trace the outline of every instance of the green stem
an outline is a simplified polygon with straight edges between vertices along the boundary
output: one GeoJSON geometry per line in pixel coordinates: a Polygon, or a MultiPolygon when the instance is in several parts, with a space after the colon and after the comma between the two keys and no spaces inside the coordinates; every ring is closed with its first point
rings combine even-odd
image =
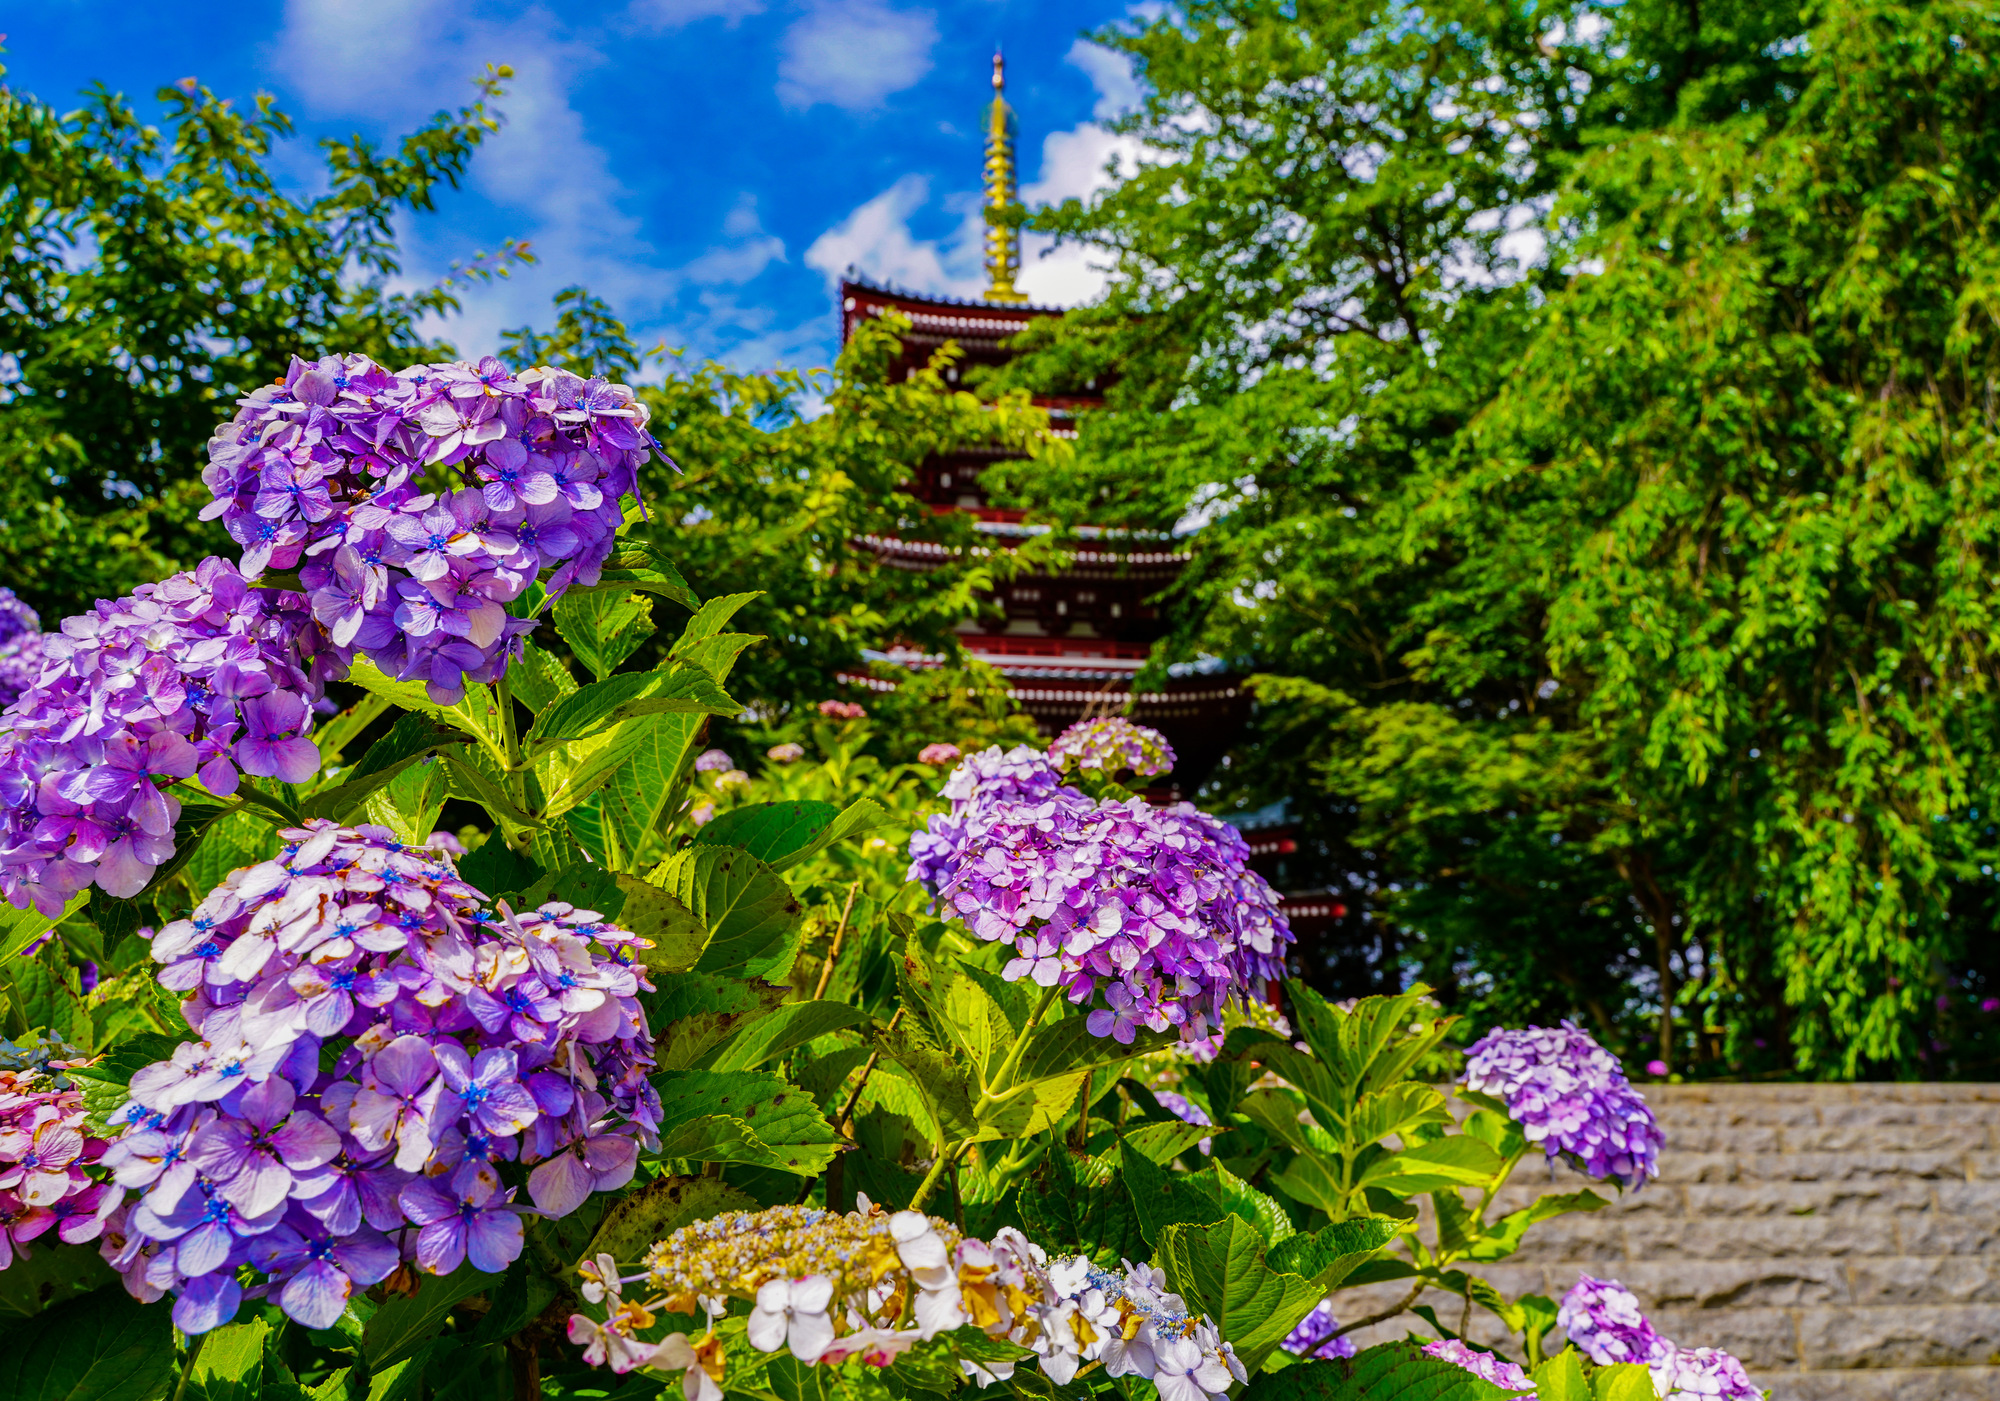
{"type": "Polygon", "coordinates": [[[173,1396],[172,1401],[182,1401],[193,1368],[208,1334],[203,1333],[195,1335],[190,1344],[173,1396]]]}
{"type": "Polygon", "coordinates": [[[957,1156],[972,1144],[974,1138],[968,1137],[951,1149],[941,1145],[939,1154],[926,1176],[920,1184],[909,1205],[908,1210],[919,1211],[924,1203],[942,1180],[947,1169],[957,1156]]]}
{"type": "Polygon", "coordinates": [[[997,1100],[1006,1089],[1013,1072],[1018,1066],[1034,1030],[1054,1003],[1060,991],[1060,984],[1047,988],[1027,1022],[1021,1030],[1014,1045],[1001,1063],[987,1089],[982,1092],[981,1100],[982,1106],[997,1100]]]}
{"type": "Polygon", "coordinates": [[[283,818],[293,826],[303,825],[303,817],[297,810],[273,796],[261,793],[250,784],[239,780],[237,792],[244,800],[264,808],[283,818]]]}

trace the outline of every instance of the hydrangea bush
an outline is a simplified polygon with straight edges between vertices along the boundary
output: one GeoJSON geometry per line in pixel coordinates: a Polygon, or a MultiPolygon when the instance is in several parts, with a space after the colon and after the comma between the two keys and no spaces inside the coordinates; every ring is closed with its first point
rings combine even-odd
{"type": "Polygon", "coordinates": [[[124,1395],[373,1401],[625,1394],[665,1382],[691,1401],[983,1390],[1213,1401],[1304,1377],[1309,1394],[1403,1371],[1500,1396],[1548,1366],[1646,1367],[1675,1395],[1738,1395],[1734,1360],[1657,1340],[1617,1285],[1588,1281],[1559,1311],[1575,1348],[1547,1355],[1556,1306],[1469,1283],[1543,1217],[1597,1202],[1578,1192],[1489,1220],[1485,1206],[1535,1148],[1623,1191],[1654,1170],[1658,1129],[1613,1060],[1574,1028],[1487,1036],[1458,1087],[1432,1081],[1455,1027],[1424,991],[1333,1006],[1290,977],[1291,929],[1234,827],[1190,804],[1153,805],[1118,785],[1172,766],[1165,740],[1124,720],[1089,720],[1051,743],[965,753],[940,739],[894,769],[871,757],[865,708],[828,700],[784,736],[740,767],[710,728],[755,712],[728,689],[737,655],[764,640],[728,629],[750,595],[699,598],[673,568],[671,527],[645,519],[637,494],[654,445],[642,401],[623,385],[489,360],[388,370],[356,355],[302,363],[244,400],[210,443],[210,509],[241,549],[43,630],[12,596],[0,597],[0,682],[18,685],[0,721],[0,972],[12,1042],[0,1044],[0,1302],[21,1320],[5,1351],[20,1376],[115,1375],[124,1395]],[[1440,1290],[1492,1310],[1521,1341],[1505,1358],[1455,1341],[1357,1349],[1348,1286],[1383,1279],[1440,1290]]]}

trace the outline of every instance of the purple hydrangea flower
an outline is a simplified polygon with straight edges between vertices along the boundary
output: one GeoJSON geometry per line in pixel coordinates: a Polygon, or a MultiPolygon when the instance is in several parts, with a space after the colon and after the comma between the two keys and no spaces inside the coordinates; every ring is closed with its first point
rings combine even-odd
{"type": "Polygon", "coordinates": [[[1670,1358],[1652,1367],[1652,1381],[1662,1401],[1760,1401],[1765,1393],[1750,1381],[1740,1361],[1725,1351],[1709,1348],[1675,1349],[1670,1358]]]}
{"type": "Polygon", "coordinates": [[[1558,1028],[1496,1029],[1470,1048],[1462,1082],[1468,1090],[1501,1098],[1530,1143],[1540,1144],[1550,1159],[1563,1155],[1589,1176],[1635,1189],[1658,1174],[1657,1158],[1664,1139],[1656,1119],[1637,1089],[1628,1082],[1616,1058],[1570,1021],[1558,1028]]]}
{"type": "Polygon", "coordinates": [[[1673,1354],[1673,1344],[1658,1335],[1642,1311],[1637,1297],[1616,1281],[1599,1280],[1581,1273],[1576,1285],[1563,1297],[1556,1321],[1577,1348],[1599,1366],[1629,1363],[1651,1365],[1673,1354]]]}
{"type": "Polygon", "coordinates": [[[1335,1335],[1339,1325],[1332,1308],[1333,1296],[1327,1296],[1282,1341],[1280,1346],[1294,1355],[1327,1360],[1351,1358],[1357,1353],[1351,1338],[1335,1335]]]}
{"type": "Polygon", "coordinates": [[[952,804],[948,813],[931,817],[925,829],[914,833],[908,846],[913,861],[906,878],[920,883],[935,896],[955,871],[958,854],[970,839],[983,834],[998,809],[1007,803],[1045,801],[1062,789],[1061,775],[1043,753],[1023,744],[1004,753],[996,746],[966,758],[953,769],[940,793],[952,804]]]}
{"type": "Polygon", "coordinates": [[[1171,770],[1176,762],[1175,752],[1160,732],[1122,717],[1101,717],[1079,721],[1065,729],[1049,747],[1048,757],[1061,771],[1095,769],[1110,778],[1125,770],[1144,778],[1171,770]]]}
{"type": "Polygon", "coordinates": [[[1533,1392],[1535,1386],[1520,1367],[1491,1353],[1478,1350],[1457,1339],[1446,1339],[1424,1345],[1423,1353],[1450,1363],[1495,1385],[1512,1390],[1533,1392]]]}
{"type": "Polygon", "coordinates": [[[636,995],[647,986],[632,956],[638,937],[560,901],[520,915],[490,912],[440,848],[406,846],[381,827],[341,828],[323,820],[288,832],[279,858],[233,872],[194,912],[151,936],[162,984],[187,994],[181,1010],[198,1039],[132,1076],[124,1133],[104,1150],[104,1167],[138,1199],[107,1218],[104,1253],[138,1298],[177,1294],[176,1320],[195,1330],[228,1321],[243,1295],[218,1282],[249,1265],[290,1316],[316,1328],[402,1260],[445,1273],[467,1258],[479,1269],[502,1270],[521,1250],[521,1213],[499,1165],[526,1165],[534,1210],[556,1216],[632,1178],[641,1145],[655,1143],[660,1101],[647,1079],[654,1055],[636,995]]]}
{"type": "Polygon", "coordinates": [[[42,638],[39,616],[9,589],[0,586],[0,709],[9,706],[37,683],[42,667],[42,638]]]}
{"type": "Polygon", "coordinates": [[[1080,1006],[1102,993],[1103,1005],[1089,1015],[1090,1032],[1130,1042],[1140,1026],[1159,1032],[1175,1027],[1184,1039],[1204,1038],[1219,1025],[1228,998],[1259,996],[1293,937],[1267,884],[1247,867],[1247,848],[1233,828],[1184,804],[1156,810],[1140,800],[1094,803],[1073,790],[1059,788],[1041,801],[1009,801],[977,816],[985,830],[969,836],[948,864],[940,901],[981,939],[1013,943],[1016,954],[1001,975],[1061,989],[1080,1006]]]}
{"type": "Polygon", "coordinates": [[[212,793],[234,792],[238,770],[308,774],[318,766],[317,750],[305,732],[321,688],[297,642],[308,622],[301,594],[252,588],[234,566],[214,558],[192,570],[70,619],[41,641],[41,668],[35,685],[9,706],[0,744],[0,891],[10,903],[56,914],[72,894],[94,882],[116,897],[136,895],[170,854],[180,803],[165,788],[198,772],[212,793]],[[245,709],[261,701],[268,714],[245,709]]]}

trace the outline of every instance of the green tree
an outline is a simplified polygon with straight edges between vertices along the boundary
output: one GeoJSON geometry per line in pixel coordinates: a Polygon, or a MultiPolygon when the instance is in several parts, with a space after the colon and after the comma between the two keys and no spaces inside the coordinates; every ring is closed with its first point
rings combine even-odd
{"type": "Polygon", "coordinates": [[[1963,1013],[1989,979],[1992,750],[1990,425],[1995,23],[1971,7],[1605,6],[1284,6],[1228,0],[1099,36],[1132,56],[1151,90],[1126,127],[1152,154],[1096,201],[1041,212],[1038,224],[1116,255],[1109,297],[1040,337],[1023,379],[1123,368],[1106,412],[1086,420],[1075,470],[1019,482],[1048,511],[1201,524],[1167,661],[1209,651],[1266,674],[1257,726],[1230,770],[1249,797],[1294,792],[1331,865],[1373,882],[1373,916],[1458,1006],[1500,1019],[1575,1014],[1671,1063],[1756,1068],[1762,1040],[1814,1073],[1974,1071],[1987,1037],[1963,1013]]]}
{"type": "Polygon", "coordinates": [[[448,357],[451,348],[418,332],[422,316],[454,310],[453,281],[495,275],[528,252],[521,244],[478,258],[441,285],[410,294],[387,290],[401,270],[392,222],[401,211],[430,211],[439,185],[456,186],[475,150],[500,121],[490,106],[511,70],[495,66],[477,81],[478,100],[432,120],[386,153],[361,137],[322,141],[327,192],[306,200],[285,195],[268,165],[276,143],[292,134],[291,120],[261,93],[247,112],[190,81],[159,90],[166,128],[147,124],[124,98],[97,85],[82,108],[68,114],[0,85],[0,509],[0,577],[53,619],[162,576],[228,544],[220,531],[197,520],[203,445],[236,397],[283,372],[291,356],[360,351],[393,363],[448,357]]]}

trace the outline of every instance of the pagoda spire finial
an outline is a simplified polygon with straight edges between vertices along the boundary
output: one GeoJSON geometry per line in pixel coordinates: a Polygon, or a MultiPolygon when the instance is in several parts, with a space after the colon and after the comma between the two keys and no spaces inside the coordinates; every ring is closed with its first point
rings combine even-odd
{"type": "MultiPolygon", "coordinates": [[[[984,185],[985,205],[989,213],[1009,210],[1018,200],[1013,148],[1014,132],[1013,114],[1004,97],[1004,66],[1002,54],[996,49],[993,59],[992,83],[995,95],[989,112],[985,152],[984,185]]],[[[1012,303],[1025,302],[1028,298],[1013,285],[1020,263],[1019,229],[1006,225],[989,223],[985,237],[988,286],[983,296],[986,301],[1012,303]]]]}

